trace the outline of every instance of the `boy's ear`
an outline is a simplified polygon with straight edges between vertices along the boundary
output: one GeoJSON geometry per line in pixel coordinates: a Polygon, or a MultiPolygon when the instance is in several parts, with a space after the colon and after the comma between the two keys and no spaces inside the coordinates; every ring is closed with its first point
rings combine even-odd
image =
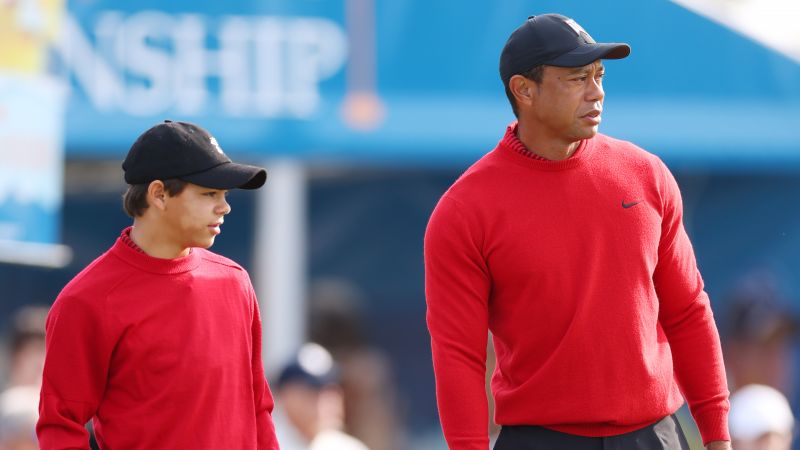
{"type": "Polygon", "coordinates": [[[165,188],[163,181],[159,180],[154,180],[149,184],[147,192],[147,196],[148,204],[153,207],[163,211],[166,207],[166,198],[168,195],[165,188]]]}

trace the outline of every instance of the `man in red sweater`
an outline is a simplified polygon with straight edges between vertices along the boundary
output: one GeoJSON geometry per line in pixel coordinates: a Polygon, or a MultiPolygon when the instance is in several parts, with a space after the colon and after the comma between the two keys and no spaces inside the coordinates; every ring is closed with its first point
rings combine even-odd
{"type": "Polygon", "coordinates": [[[271,414],[274,402],[264,375],[261,351],[261,325],[257,300],[247,273],[235,262],[205,250],[212,245],[230,208],[225,198],[229,188],[255,189],[265,184],[265,169],[232,163],[208,132],[190,123],[165,121],[144,132],[131,148],[123,164],[128,190],[123,198],[126,212],[133,217],[133,226],[123,230],[116,243],[69,282],[50,309],[46,331],[46,353],[37,432],[42,450],[90,449],[85,423],[92,419],[100,449],[153,450],[216,449],[278,450],[271,414]]]}
{"type": "Polygon", "coordinates": [[[503,426],[494,449],[689,449],[673,414],[686,399],[708,449],[730,449],[727,425],[728,395],[718,334],[689,239],[682,224],[682,200],[674,177],[657,157],[629,143],[598,134],[604,96],[602,59],[622,59],[630,53],[629,45],[596,43],[573,19],[553,14],[530,17],[509,38],[500,57],[500,75],[518,121],[510,125],[499,145],[468,169],[444,194],[432,215],[425,236],[426,294],[440,417],[445,437],[451,450],[486,450],[489,445],[484,377],[488,330],[492,333],[497,365],[491,380],[496,422],[503,426]]]}

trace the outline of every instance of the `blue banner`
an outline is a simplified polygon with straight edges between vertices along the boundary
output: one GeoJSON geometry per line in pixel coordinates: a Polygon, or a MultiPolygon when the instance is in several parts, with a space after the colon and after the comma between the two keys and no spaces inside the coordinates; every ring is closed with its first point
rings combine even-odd
{"type": "Polygon", "coordinates": [[[606,106],[602,131],[637,143],[677,163],[715,167],[738,166],[800,167],[800,152],[792,134],[800,108],[800,67],[796,62],[667,0],[643,3],[627,0],[613,11],[603,4],[576,1],[506,2],[397,0],[287,1],[165,2],[122,0],[72,1],[57,52],[73,87],[67,109],[67,155],[120,160],[140,131],[166,118],[195,121],[212,131],[227,152],[255,158],[276,155],[318,160],[372,161],[411,164],[466,163],[493,147],[513,117],[498,77],[498,55],[509,33],[530,14],[557,11],[573,17],[599,41],[628,41],[634,50],[628,59],[607,63],[606,106]],[[769,141],[764,143],[764,122],[773,124],[769,141]]]}

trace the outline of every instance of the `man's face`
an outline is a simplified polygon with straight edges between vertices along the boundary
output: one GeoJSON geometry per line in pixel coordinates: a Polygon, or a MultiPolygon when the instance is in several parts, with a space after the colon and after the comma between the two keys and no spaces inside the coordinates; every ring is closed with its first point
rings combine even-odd
{"type": "Polygon", "coordinates": [[[569,68],[549,66],[544,67],[542,83],[535,86],[536,94],[532,97],[531,120],[538,122],[538,129],[554,138],[572,142],[593,137],[597,133],[600,122],[604,95],[602,84],[604,68],[599,60],[585,66],[576,68],[569,68]]]}
{"type": "Polygon", "coordinates": [[[221,233],[221,226],[223,222],[223,217],[232,210],[226,199],[228,191],[203,187],[189,183],[181,193],[175,196],[166,196],[163,217],[165,226],[164,231],[171,241],[184,248],[195,247],[209,248],[213,244],[216,236],[221,233]]]}

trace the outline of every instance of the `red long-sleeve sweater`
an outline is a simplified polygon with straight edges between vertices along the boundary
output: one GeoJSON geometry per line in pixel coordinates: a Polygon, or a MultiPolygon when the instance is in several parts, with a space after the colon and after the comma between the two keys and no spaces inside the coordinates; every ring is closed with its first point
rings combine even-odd
{"type": "Polygon", "coordinates": [[[600,135],[582,142],[572,157],[561,161],[535,160],[516,136],[513,124],[497,147],[468,169],[442,197],[431,217],[425,237],[426,294],[440,417],[450,450],[488,449],[488,417],[484,381],[488,329],[492,332],[497,362],[491,385],[496,405],[495,422],[502,425],[541,425],[558,431],[587,436],[623,434],[648,425],[678,410],[685,396],[705,442],[729,439],[727,427],[728,395],[718,334],[689,239],[682,224],[682,202],[676,182],[662,161],[632,144],[600,135]]]}
{"type": "Polygon", "coordinates": [[[256,298],[247,273],[234,262],[203,249],[193,248],[188,256],[171,260],[153,258],[125,243],[127,229],[112,248],[89,265],[65,287],[50,310],[46,332],[46,355],[37,432],[42,450],[69,449],[90,449],[84,424],[92,418],[101,448],[134,450],[179,449],[278,449],[271,417],[273,400],[265,378],[261,357],[261,325],[256,298]]]}

